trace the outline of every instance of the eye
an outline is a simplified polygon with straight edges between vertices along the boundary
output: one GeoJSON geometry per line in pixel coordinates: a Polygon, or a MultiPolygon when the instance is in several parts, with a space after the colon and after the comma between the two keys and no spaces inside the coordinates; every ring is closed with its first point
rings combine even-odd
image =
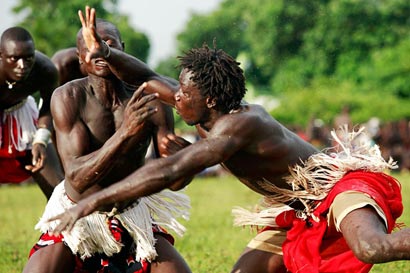
{"type": "Polygon", "coordinates": [[[14,56],[12,56],[8,58],[13,62],[17,62],[18,58],[14,56]]]}

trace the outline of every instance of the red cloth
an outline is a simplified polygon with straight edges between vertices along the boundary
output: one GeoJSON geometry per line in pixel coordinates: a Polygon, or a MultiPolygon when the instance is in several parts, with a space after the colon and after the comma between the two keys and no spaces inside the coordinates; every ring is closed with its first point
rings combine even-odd
{"type": "MultiPolygon", "coordinates": [[[[131,237],[118,220],[114,218],[110,218],[108,221],[109,227],[115,239],[123,244],[124,246],[120,253],[116,254],[111,257],[107,257],[106,255],[97,253],[92,257],[82,260],[77,254],[75,268],[73,273],[104,273],[119,272],[118,267],[129,273],[146,273],[150,272],[150,264],[147,260],[137,261],[135,259],[135,254],[132,250],[133,241],[131,237]]],[[[34,245],[29,254],[30,258],[35,252],[44,247],[58,243],[64,242],[64,237],[61,235],[57,236],[51,235],[49,233],[43,233],[40,237],[39,241],[34,245]]],[[[174,240],[173,236],[160,226],[153,225],[153,232],[162,236],[168,240],[172,244],[174,244],[174,240]]]]}
{"type": "MultiPolygon", "coordinates": [[[[9,123],[7,118],[3,124],[0,120],[1,127],[0,132],[1,132],[0,159],[0,183],[20,183],[28,179],[31,175],[30,171],[25,170],[25,166],[22,166],[20,162],[16,158],[22,157],[26,156],[27,150],[23,151],[17,151],[13,145],[10,146],[10,138],[9,133],[11,129],[8,125],[9,123]]],[[[13,131],[15,140],[17,138],[17,128],[18,127],[14,126],[13,131]]],[[[13,123],[15,126],[16,122],[13,123]]],[[[2,118],[1,114],[0,118],[2,118]]]]}
{"type": "Polygon", "coordinates": [[[372,264],[367,264],[362,262],[357,259],[347,245],[341,233],[336,233],[337,236],[327,237],[325,233],[327,229],[327,222],[326,215],[333,201],[337,194],[350,190],[366,193],[372,197],[385,213],[388,224],[388,232],[390,233],[395,225],[395,221],[401,214],[403,210],[400,185],[392,177],[382,173],[375,173],[360,171],[355,171],[347,174],[338,182],[314,212],[315,216],[320,218],[320,222],[316,222],[312,219],[304,220],[298,218],[294,218],[291,229],[287,232],[287,238],[283,245],[283,256],[286,267],[291,272],[299,272],[314,273],[318,272],[349,273],[362,273],[370,271],[372,264]]]}

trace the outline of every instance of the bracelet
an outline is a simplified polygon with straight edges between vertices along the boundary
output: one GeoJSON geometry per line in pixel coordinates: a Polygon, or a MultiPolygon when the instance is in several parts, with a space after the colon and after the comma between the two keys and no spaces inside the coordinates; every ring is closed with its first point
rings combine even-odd
{"type": "Polygon", "coordinates": [[[110,47],[106,41],[104,40],[101,41],[105,44],[105,45],[108,51],[109,52],[105,54],[104,57],[106,59],[110,57],[111,53],[110,47]]]}
{"type": "Polygon", "coordinates": [[[33,140],[32,145],[37,144],[41,144],[47,147],[47,145],[50,139],[51,133],[47,128],[39,128],[36,132],[33,140]]]}

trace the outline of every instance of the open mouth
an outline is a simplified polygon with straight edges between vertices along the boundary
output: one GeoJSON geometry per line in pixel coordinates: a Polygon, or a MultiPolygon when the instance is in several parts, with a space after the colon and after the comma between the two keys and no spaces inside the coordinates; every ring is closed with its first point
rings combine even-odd
{"type": "Polygon", "coordinates": [[[108,66],[105,60],[101,59],[96,59],[94,63],[95,63],[96,66],[102,67],[106,67],[108,66]]]}

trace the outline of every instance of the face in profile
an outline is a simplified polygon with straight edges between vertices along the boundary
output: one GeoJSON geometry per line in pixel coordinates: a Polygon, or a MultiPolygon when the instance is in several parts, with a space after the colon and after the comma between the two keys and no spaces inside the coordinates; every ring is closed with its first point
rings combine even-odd
{"type": "Polygon", "coordinates": [[[179,79],[180,84],[180,88],[175,95],[175,107],[176,111],[181,117],[188,125],[195,125],[207,121],[209,111],[207,107],[207,102],[206,97],[202,96],[201,92],[195,83],[191,78],[192,76],[192,72],[184,68],[181,72],[179,79]]]}
{"type": "Polygon", "coordinates": [[[2,43],[1,50],[2,67],[6,76],[9,81],[21,81],[26,79],[30,73],[35,61],[35,50],[33,40],[21,41],[7,40],[2,43]]]}

